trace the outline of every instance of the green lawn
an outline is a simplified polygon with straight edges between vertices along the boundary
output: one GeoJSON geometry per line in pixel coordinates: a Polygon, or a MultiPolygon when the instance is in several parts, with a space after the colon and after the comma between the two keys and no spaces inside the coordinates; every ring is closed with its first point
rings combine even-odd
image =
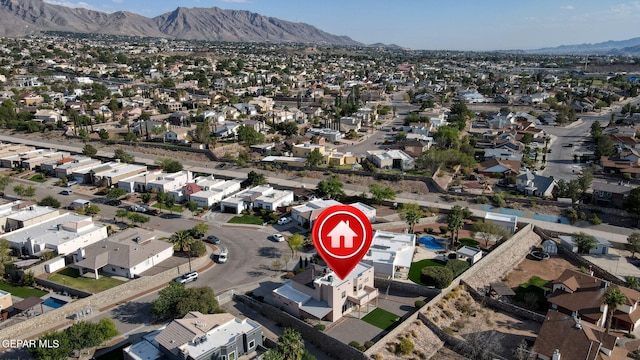
{"type": "Polygon", "coordinates": [[[519,285],[515,292],[514,300],[522,302],[531,302],[533,297],[537,298],[538,309],[546,305],[546,291],[551,289],[543,287],[548,281],[537,276],[533,276],[525,283],[519,285]]]}
{"type": "Polygon", "coordinates": [[[40,297],[49,293],[39,290],[28,287],[18,286],[14,286],[6,283],[0,280],[0,290],[8,292],[17,297],[25,299],[31,296],[40,297]]]}
{"type": "Polygon", "coordinates": [[[46,182],[48,179],[47,177],[42,174],[37,174],[35,175],[28,180],[30,180],[35,182],[42,183],[46,182]]]}
{"type": "Polygon", "coordinates": [[[384,310],[380,308],[377,308],[362,318],[362,320],[372,325],[384,330],[390,330],[396,326],[396,321],[400,319],[400,316],[397,315],[384,310]]]}
{"type": "MultiPolygon", "coordinates": [[[[171,211],[175,213],[181,213],[183,212],[183,208],[182,207],[178,205],[174,205],[173,207],[172,205],[171,211]]],[[[164,205],[160,206],[160,204],[159,203],[155,203],[152,207],[157,208],[163,210],[170,210],[164,205]]]]}
{"type": "Polygon", "coordinates": [[[465,246],[465,245],[470,247],[477,248],[478,248],[479,242],[473,239],[469,238],[461,238],[460,240],[459,238],[460,247],[465,246]]]}
{"type": "Polygon", "coordinates": [[[409,272],[409,279],[415,283],[422,285],[426,285],[421,282],[421,272],[424,267],[431,266],[435,266],[444,267],[445,263],[436,260],[428,259],[424,259],[417,262],[412,263],[409,272]]]}
{"type": "Polygon", "coordinates": [[[245,224],[262,225],[264,224],[264,220],[260,217],[251,215],[243,215],[241,216],[235,216],[228,221],[228,223],[241,224],[245,224]]]}
{"type": "Polygon", "coordinates": [[[79,277],[78,269],[66,268],[49,276],[48,280],[92,293],[96,293],[115,287],[125,282],[123,281],[101,275],[99,279],[95,279],[84,277],[79,277]]]}

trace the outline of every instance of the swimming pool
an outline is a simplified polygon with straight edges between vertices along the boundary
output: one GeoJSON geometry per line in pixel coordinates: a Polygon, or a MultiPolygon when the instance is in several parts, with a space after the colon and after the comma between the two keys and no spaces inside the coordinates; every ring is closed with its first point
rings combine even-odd
{"type": "Polygon", "coordinates": [[[51,297],[48,297],[43,303],[43,305],[56,309],[59,308],[64,305],[68,303],[67,302],[63,300],[51,297]]]}
{"type": "Polygon", "coordinates": [[[426,249],[437,251],[442,250],[444,250],[444,246],[437,241],[436,241],[434,237],[426,235],[427,236],[421,236],[418,241],[419,243],[424,245],[426,249]]]}

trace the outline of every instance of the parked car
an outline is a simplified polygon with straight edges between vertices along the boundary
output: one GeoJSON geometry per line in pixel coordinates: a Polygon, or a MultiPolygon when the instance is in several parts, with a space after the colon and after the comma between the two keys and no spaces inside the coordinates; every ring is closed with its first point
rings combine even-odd
{"type": "Polygon", "coordinates": [[[195,281],[198,279],[198,272],[196,271],[191,271],[193,272],[186,273],[174,279],[174,281],[175,281],[179,283],[184,284],[195,281]]]}
{"type": "Polygon", "coordinates": [[[278,225],[282,225],[290,223],[292,220],[292,219],[288,217],[284,217],[280,219],[279,219],[277,223],[278,225]]]}
{"type": "Polygon", "coordinates": [[[226,263],[228,259],[228,251],[225,247],[224,250],[223,248],[218,256],[218,263],[226,263]]]}
{"type": "Polygon", "coordinates": [[[191,236],[195,239],[203,239],[205,236],[205,234],[195,231],[191,231],[191,236]]]}
{"type": "Polygon", "coordinates": [[[106,200],[105,204],[111,206],[120,206],[122,203],[122,201],[117,199],[106,200]]]}
{"type": "Polygon", "coordinates": [[[73,195],[73,191],[71,190],[62,190],[60,193],[60,194],[65,195],[73,195]]]}
{"type": "Polygon", "coordinates": [[[77,181],[69,181],[62,186],[66,187],[70,187],[78,184],[77,181]]]}
{"type": "Polygon", "coordinates": [[[284,242],[285,240],[284,236],[280,234],[275,234],[274,233],[273,238],[276,242],[284,242]]]}
{"type": "Polygon", "coordinates": [[[221,242],[219,238],[217,236],[213,235],[210,235],[206,237],[205,241],[214,244],[219,244],[221,242]]]}

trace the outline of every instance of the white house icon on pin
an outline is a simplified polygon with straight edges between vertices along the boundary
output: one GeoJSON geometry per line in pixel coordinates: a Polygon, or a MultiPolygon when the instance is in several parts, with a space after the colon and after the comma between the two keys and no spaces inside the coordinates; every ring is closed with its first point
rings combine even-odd
{"type": "Polygon", "coordinates": [[[341,240],[344,240],[343,248],[353,248],[353,238],[359,236],[350,227],[348,221],[342,220],[326,235],[331,238],[331,248],[341,248],[341,240]]]}

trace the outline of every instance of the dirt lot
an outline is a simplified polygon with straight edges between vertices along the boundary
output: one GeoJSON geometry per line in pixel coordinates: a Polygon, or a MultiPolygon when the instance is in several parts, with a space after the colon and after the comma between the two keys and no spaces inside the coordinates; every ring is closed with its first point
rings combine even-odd
{"type": "Polygon", "coordinates": [[[520,284],[525,283],[532,277],[535,276],[548,280],[556,279],[567,269],[579,270],[579,267],[571,263],[563,258],[553,254],[549,259],[540,261],[528,259],[523,260],[512,272],[507,275],[507,284],[512,288],[517,288],[520,284]]]}

